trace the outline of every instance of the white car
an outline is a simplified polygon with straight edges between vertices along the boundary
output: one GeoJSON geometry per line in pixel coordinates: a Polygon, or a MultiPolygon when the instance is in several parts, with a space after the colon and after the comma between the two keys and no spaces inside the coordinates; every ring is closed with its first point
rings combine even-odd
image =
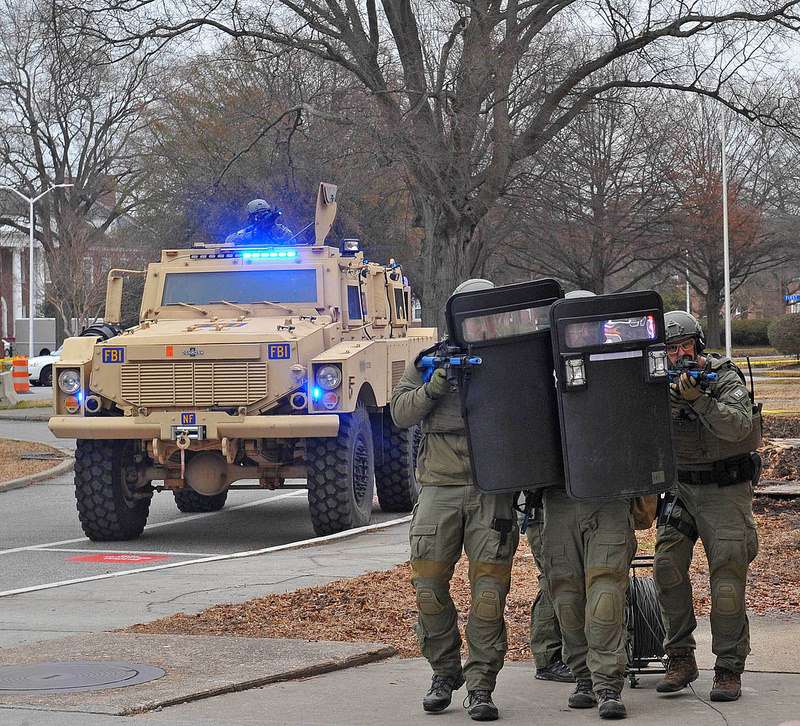
{"type": "Polygon", "coordinates": [[[60,346],[58,349],[49,354],[32,357],[28,360],[29,380],[32,385],[52,386],[52,380],[53,363],[59,362],[62,351],[60,346]]]}

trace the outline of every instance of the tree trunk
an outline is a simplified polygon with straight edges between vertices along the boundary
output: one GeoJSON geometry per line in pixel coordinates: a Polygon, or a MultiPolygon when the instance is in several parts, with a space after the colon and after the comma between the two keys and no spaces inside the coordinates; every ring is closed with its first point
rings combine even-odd
{"type": "Polygon", "coordinates": [[[705,305],[706,319],[705,334],[707,347],[712,348],[717,348],[721,347],[721,329],[719,309],[720,307],[720,287],[713,283],[709,283],[705,295],[705,305]]]}
{"type": "Polygon", "coordinates": [[[445,305],[454,288],[466,279],[480,277],[483,266],[479,247],[473,240],[477,224],[463,215],[454,220],[444,212],[443,206],[430,198],[417,203],[425,236],[421,245],[423,281],[423,288],[421,296],[423,323],[427,326],[437,326],[441,338],[446,334],[445,305]]]}

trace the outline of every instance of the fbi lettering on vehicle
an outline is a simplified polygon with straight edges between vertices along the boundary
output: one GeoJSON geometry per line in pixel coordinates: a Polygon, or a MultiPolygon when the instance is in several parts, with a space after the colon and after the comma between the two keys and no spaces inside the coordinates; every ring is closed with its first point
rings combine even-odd
{"type": "Polygon", "coordinates": [[[196,413],[181,413],[181,425],[196,425],[196,413]]]}
{"type": "Polygon", "coordinates": [[[102,349],[101,359],[102,363],[117,364],[125,363],[125,347],[107,347],[102,349]]]}
{"type": "Polygon", "coordinates": [[[291,345],[288,343],[272,343],[267,345],[268,359],[273,360],[280,360],[289,359],[291,356],[291,345]]]}

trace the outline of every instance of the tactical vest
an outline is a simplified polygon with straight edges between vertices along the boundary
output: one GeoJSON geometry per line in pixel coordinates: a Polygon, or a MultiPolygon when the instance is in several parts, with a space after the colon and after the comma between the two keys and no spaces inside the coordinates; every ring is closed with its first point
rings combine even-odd
{"type": "MultiPolygon", "coordinates": [[[[726,441],[718,437],[702,423],[699,416],[692,411],[687,411],[688,415],[672,417],[672,431],[673,445],[679,469],[702,470],[710,470],[713,464],[724,460],[748,455],[762,444],[761,404],[752,403],[752,426],[747,438],[737,442],[726,441]]],[[[743,383],[745,383],[743,374],[731,363],[743,383]]],[[[714,384],[711,384],[710,394],[713,398],[714,384]]]]}

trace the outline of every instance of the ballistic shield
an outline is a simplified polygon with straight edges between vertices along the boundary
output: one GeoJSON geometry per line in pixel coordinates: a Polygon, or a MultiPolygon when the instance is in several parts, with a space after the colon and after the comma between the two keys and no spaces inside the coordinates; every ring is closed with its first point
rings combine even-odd
{"type": "Polygon", "coordinates": [[[545,279],[455,295],[447,303],[446,314],[450,340],[469,357],[479,358],[481,363],[462,366],[459,372],[460,391],[472,465],[473,480],[481,491],[493,494],[546,487],[563,482],[556,397],[553,382],[552,348],[550,339],[549,308],[552,303],[563,296],[563,290],[557,280],[545,279]]]}
{"type": "Polygon", "coordinates": [[[670,409],[662,300],[656,292],[644,291],[556,301],[551,307],[550,315],[565,477],[568,494],[578,500],[606,500],[658,493],[667,489],[674,480],[675,468],[670,425],[670,409]]]}

